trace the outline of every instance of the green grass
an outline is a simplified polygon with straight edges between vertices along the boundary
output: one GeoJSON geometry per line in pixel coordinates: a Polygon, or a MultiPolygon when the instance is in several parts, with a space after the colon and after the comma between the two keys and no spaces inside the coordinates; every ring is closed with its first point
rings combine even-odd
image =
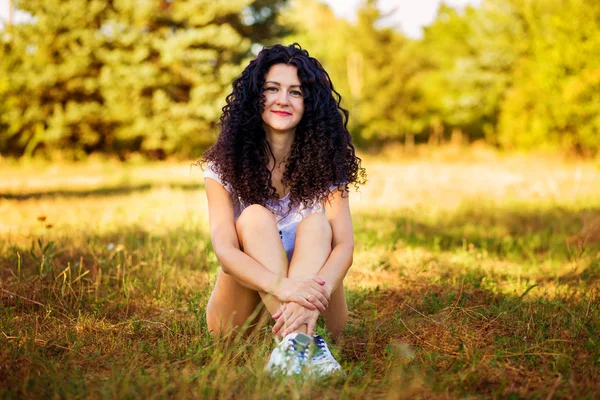
{"type": "Polygon", "coordinates": [[[355,262],[345,282],[351,318],[342,338],[332,346],[348,377],[319,381],[308,379],[272,379],[262,372],[273,345],[268,323],[262,322],[244,336],[213,338],[207,331],[204,310],[218,265],[210,246],[203,189],[197,171],[190,173],[188,165],[91,165],[55,167],[53,172],[17,166],[5,168],[23,184],[0,184],[0,398],[497,398],[561,398],[594,399],[600,391],[600,180],[597,168],[583,163],[541,166],[555,181],[543,186],[536,160],[523,162],[522,180],[502,183],[501,177],[518,173],[513,160],[468,163],[412,161],[388,164],[367,160],[370,183],[358,194],[353,194],[353,215],[356,239],[355,262]],[[397,189],[383,202],[379,191],[382,186],[397,189]],[[73,183],[73,175],[97,177],[94,181],[73,183]],[[474,183],[472,177],[486,167],[488,176],[474,183]],[[577,187],[571,176],[581,170],[577,187]],[[438,168],[446,175],[428,174],[438,168]],[[53,179],[37,183],[41,176],[53,179]]]}

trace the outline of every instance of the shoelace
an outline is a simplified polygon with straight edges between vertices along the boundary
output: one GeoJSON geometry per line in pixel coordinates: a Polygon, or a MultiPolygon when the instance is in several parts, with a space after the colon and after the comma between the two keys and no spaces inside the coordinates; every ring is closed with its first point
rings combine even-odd
{"type": "Polygon", "coordinates": [[[328,348],[324,340],[321,336],[317,335],[315,335],[314,340],[314,342],[316,346],[313,357],[317,359],[321,359],[328,358],[328,348]]]}
{"type": "Polygon", "coordinates": [[[304,348],[299,348],[298,342],[294,339],[291,339],[288,343],[288,345],[286,349],[286,353],[292,353],[297,355],[303,360],[307,359],[308,347],[309,346],[304,346],[304,348]]]}
{"type": "Polygon", "coordinates": [[[313,365],[319,365],[320,371],[321,376],[326,375],[333,373],[341,373],[342,376],[346,376],[341,367],[335,359],[331,353],[324,339],[319,335],[315,335],[314,340],[315,348],[311,362],[312,361],[313,365]]]}
{"type": "Polygon", "coordinates": [[[315,343],[319,348],[320,349],[324,351],[327,349],[327,346],[323,338],[319,335],[315,335],[314,337],[314,341],[315,343]]]}

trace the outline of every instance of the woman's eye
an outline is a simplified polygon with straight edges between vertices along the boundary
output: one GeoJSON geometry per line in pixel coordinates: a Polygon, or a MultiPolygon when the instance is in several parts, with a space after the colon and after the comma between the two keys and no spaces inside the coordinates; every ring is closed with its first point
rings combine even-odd
{"type": "Polygon", "coordinates": [[[270,92],[274,92],[277,91],[277,88],[275,87],[268,87],[263,90],[270,92]]]}
{"type": "Polygon", "coordinates": [[[302,92],[298,91],[293,91],[290,93],[294,96],[298,96],[298,97],[302,96],[302,92]]]}

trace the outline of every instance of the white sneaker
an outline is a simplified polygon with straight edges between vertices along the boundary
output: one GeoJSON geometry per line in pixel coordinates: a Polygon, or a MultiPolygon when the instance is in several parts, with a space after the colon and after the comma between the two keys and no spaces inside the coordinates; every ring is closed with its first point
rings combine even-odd
{"type": "Polygon", "coordinates": [[[265,368],[265,370],[273,375],[278,374],[290,375],[301,374],[303,369],[308,361],[309,347],[312,342],[312,338],[302,333],[298,333],[294,332],[289,334],[275,347],[265,368]]]}
{"type": "Polygon", "coordinates": [[[309,363],[310,372],[319,377],[323,377],[338,374],[345,375],[339,363],[335,360],[323,338],[319,335],[314,335],[314,343],[312,356],[309,363]]]}

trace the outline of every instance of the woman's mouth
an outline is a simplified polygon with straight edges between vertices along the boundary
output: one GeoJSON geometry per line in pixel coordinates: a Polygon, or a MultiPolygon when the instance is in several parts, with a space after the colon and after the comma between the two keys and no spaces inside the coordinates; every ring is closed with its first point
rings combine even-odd
{"type": "Polygon", "coordinates": [[[271,111],[275,114],[279,116],[284,117],[291,116],[292,114],[288,112],[282,111],[271,111]]]}

